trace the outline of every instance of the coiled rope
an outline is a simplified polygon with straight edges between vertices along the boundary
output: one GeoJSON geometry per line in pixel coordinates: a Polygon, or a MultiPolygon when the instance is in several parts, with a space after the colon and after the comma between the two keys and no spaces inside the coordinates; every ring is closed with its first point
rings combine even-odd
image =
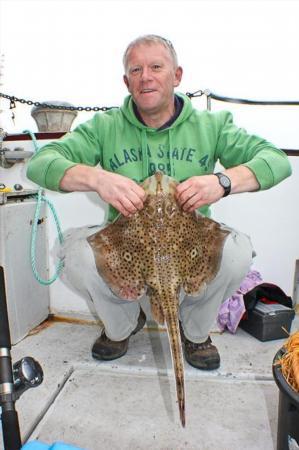
{"type": "MultiPolygon", "coordinates": [[[[63,242],[63,237],[59,220],[53,204],[43,195],[43,189],[40,187],[38,190],[36,207],[32,226],[30,254],[32,270],[35,278],[40,284],[45,285],[50,285],[59,277],[63,267],[63,260],[59,259],[58,263],[56,264],[55,271],[54,275],[48,279],[43,279],[39,274],[36,265],[36,248],[37,230],[42,202],[45,202],[49,207],[52,213],[55,222],[58,235],[59,243],[62,244],[63,242]]],[[[35,152],[39,152],[39,149],[35,135],[29,130],[24,130],[23,133],[29,134],[33,142],[34,146],[35,152]]]]}

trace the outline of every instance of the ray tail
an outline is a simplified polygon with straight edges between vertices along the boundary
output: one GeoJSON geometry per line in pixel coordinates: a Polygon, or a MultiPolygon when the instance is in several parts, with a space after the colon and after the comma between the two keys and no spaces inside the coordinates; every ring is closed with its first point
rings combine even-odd
{"type": "Polygon", "coordinates": [[[175,378],[176,385],[177,399],[178,404],[181,423],[184,428],[186,422],[185,417],[185,393],[184,372],[184,368],[182,348],[180,334],[179,326],[179,322],[176,314],[173,312],[166,311],[168,312],[164,312],[165,316],[165,322],[167,329],[169,340],[172,358],[173,367],[175,378]]]}

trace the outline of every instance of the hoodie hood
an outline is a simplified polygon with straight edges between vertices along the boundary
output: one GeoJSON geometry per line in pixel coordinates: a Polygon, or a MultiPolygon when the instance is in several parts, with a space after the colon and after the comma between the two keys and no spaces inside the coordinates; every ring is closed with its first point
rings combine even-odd
{"type": "MultiPolygon", "coordinates": [[[[122,106],[120,109],[126,118],[131,124],[135,126],[141,130],[145,130],[149,132],[160,132],[155,128],[149,127],[140,122],[137,118],[134,112],[133,105],[133,99],[131,95],[126,97],[122,106]]],[[[183,109],[173,124],[168,128],[166,130],[173,128],[180,124],[188,118],[192,112],[193,108],[190,99],[185,95],[181,93],[176,93],[176,95],[183,99],[184,103],[183,109]]],[[[164,128],[161,132],[165,130],[164,128]]]]}

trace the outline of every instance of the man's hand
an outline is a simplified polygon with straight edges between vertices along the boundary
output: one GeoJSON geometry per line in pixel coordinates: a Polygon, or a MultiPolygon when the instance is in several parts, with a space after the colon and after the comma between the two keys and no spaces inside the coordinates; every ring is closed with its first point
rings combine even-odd
{"type": "Polygon", "coordinates": [[[97,192],[104,201],[110,204],[125,216],[129,216],[142,209],[146,196],[145,191],[134,181],[124,176],[107,171],[100,168],[79,164],[68,169],[61,180],[60,184],[60,188],[65,191],[82,191],[80,192],[92,191],[97,192]]]}
{"type": "Polygon", "coordinates": [[[124,176],[103,170],[101,170],[99,176],[99,181],[97,191],[101,198],[105,201],[110,204],[125,216],[129,216],[133,214],[138,210],[142,210],[146,196],[145,191],[134,181],[124,176]]]}
{"type": "Polygon", "coordinates": [[[223,197],[224,189],[219,185],[218,178],[214,175],[205,175],[201,176],[196,176],[192,177],[181,183],[177,186],[176,193],[177,199],[183,210],[187,212],[191,212],[200,207],[211,204],[216,202],[223,197]]]}
{"type": "MultiPolygon", "coordinates": [[[[191,212],[200,207],[214,203],[221,199],[224,193],[224,189],[220,185],[217,176],[210,174],[212,175],[195,176],[188,179],[177,186],[176,193],[178,202],[186,212],[191,212]]],[[[253,172],[245,166],[241,165],[227,169],[223,173],[225,174],[231,179],[231,194],[256,191],[260,188],[259,184],[253,172]]]]}

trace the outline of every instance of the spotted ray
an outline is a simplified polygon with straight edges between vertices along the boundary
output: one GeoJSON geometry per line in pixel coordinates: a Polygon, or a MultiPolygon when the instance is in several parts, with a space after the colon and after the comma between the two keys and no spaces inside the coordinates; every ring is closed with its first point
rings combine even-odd
{"type": "Polygon", "coordinates": [[[166,324],[169,338],[176,383],[177,398],[182,426],[185,426],[185,401],[184,370],[179,323],[179,295],[182,288],[187,295],[197,295],[215,276],[219,267],[224,241],[228,231],[222,229],[218,223],[197,213],[185,213],[176,202],[175,193],[177,181],[159,172],[144,181],[142,185],[147,194],[144,208],[129,218],[121,216],[112,224],[88,238],[94,253],[98,272],[117,296],[127,300],[138,300],[145,292],[149,296],[153,318],[160,324],[166,324]]]}

